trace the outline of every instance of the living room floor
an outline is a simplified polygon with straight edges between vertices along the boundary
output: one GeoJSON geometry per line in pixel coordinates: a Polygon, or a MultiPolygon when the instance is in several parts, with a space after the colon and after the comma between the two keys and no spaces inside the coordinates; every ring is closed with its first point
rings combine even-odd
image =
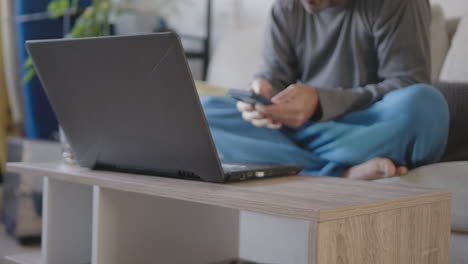
{"type": "MultiPolygon", "coordinates": [[[[6,234],[5,229],[2,223],[0,221],[0,263],[3,263],[3,260],[5,256],[17,255],[18,254],[28,253],[40,251],[40,246],[31,246],[25,247],[20,245],[15,239],[10,236],[6,234]]],[[[3,199],[3,191],[1,185],[0,187],[0,209],[2,206],[3,202],[2,197],[3,199]]]]}
{"type": "Polygon", "coordinates": [[[4,257],[18,254],[34,252],[40,250],[40,246],[33,246],[23,247],[12,238],[5,233],[4,227],[1,223],[0,226],[0,263],[2,263],[4,257]]]}

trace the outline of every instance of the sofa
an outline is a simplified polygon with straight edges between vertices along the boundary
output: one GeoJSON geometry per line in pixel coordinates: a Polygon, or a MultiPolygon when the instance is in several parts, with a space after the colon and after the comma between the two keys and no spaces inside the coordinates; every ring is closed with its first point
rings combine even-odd
{"type": "MultiPolygon", "coordinates": [[[[456,264],[468,263],[468,126],[465,121],[468,116],[468,45],[468,15],[458,20],[446,21],[441,5],[433,5],[432,12],[431,38],[432,54],[432,77],[435,84],[443,93],[449,103],[451,114],[451,123],[449,141],[446,154],[440,163],[430,165],[411,170],[407,176],[380,180],[384,183],[408,184],[445,189],[453,191],[451,263],[456,264]]],[[[208,83],[214,86],[227,88],[246,89],[261,60],[262,39],[266,21],[253,25],[228,30],[216,46],[209,68],[208,83]]],[[[206,85],[199,84],[199,89],[205,94],[206,85]]]]}

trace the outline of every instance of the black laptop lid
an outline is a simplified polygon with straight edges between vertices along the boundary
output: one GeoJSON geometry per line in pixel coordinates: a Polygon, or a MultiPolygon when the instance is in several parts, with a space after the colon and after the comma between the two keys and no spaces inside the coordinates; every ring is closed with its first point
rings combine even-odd
{"type": "Polygon", "coordinates": [[[100,165],[119,168],[134,168],[144,171],[153,171],[161,173],[194,173],[206,181],[221,182],[225,180],[221,167],[179,38],[173,33],[151,34],[153,35],[108,37],[67,40],[27,41],[27,47],[32,57],[51,104],[80,165],[92,168],[100,165]]]}

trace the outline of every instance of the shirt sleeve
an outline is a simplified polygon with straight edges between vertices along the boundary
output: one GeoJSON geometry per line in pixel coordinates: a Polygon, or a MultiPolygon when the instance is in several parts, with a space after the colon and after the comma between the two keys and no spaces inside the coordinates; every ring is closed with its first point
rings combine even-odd
{"type": "Polygon", "coordinates": [[[262,78],[267,80],[272,84],[275,93],[279,92],[291,84],[296,82],[298,78],[298,65],[297,58],[294,47],[294,41],[293,32],[296,30],[292,24],[292,20],[294,19],[291,3],[287,4],[288,1],[277,0],[272,7],[270,19],[265,34],[263,53],[263,60],[259,72],[254,76],[257,78],[262,78]]]}
{"type": "Polygon", "coordinates": [[[360,87],[351,88],[347,87],[337,88],[317,88],[321,107],[321,115],[318,121],[328,121],[333,120],[347,113],[366,108],[382,98],[385,94],[397,89],[406,87],[413,84],[430,82],[430,33],[429,29],[431,20],[430,6],[427,0],[384,0],[382,1],[366,1],[374,2],[368,11],[374,13],[369,15],[377,53],[378,63],[378,77],[381,82],[360,87]],[[376,2],[383,3],[376,7],[376,2]]]}

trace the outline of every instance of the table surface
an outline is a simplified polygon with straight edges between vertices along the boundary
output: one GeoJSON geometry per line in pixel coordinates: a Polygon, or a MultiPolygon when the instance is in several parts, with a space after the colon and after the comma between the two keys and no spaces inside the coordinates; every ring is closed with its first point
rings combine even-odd
{"type": "Polygon", "coordinates": [[[315,219],[319,222],[407,207],[451,199],[451,192],[408,185],[400,185],[352,180],[328,177],[292,176],[273,178],[266,178],[235,183],[223,184],[218,184],[161,177],[103,171],[97,171],[75,166],[68,165],[61,162],[49,163],[26,163],[7,163],[7,171],[33,176],[46,176],[56,180],[89,185],[96,185],[104,188],[139,193],[161,197],[181,200],[273,215],[299,219],[315,219]]]}

